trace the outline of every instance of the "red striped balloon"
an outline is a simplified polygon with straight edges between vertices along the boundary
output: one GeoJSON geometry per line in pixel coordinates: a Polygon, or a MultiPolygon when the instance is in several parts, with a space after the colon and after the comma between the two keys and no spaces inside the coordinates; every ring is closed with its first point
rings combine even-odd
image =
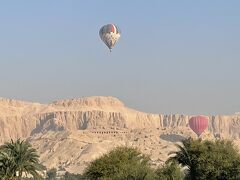
{"type": "Polygon", "coordinates": [[[199,136],[201,135],[204,130],[208,127],[208,117],[204,116],[193,116],[195,117],[191,117],[189,121],[189,125],[192,130],[199,136]]]}

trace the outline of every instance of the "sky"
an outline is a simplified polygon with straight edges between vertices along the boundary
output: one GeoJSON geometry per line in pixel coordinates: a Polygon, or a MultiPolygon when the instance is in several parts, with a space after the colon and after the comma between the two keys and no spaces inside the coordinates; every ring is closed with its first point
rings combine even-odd
{"type": "Polygon", "coordinates": [[[91,96],[113,96],[119,98],[127,106],[142,111],[152,113],[171,114],[175,113],[192,115],[201,114],[210,115],[223,114],[232,114],[240,111],[240,1],[236,0],[203,0],[199,1],[183,0],[164,1],[160,0],[115,0],[62,0],[20,1],[0,1],[0,97],[44,103],[49,103],[55,100],[91,96]],[[121,37],[111,53],[100,39],[98,32],[102,25],[113,23],[119,26],[122,32],[121,37]]]}

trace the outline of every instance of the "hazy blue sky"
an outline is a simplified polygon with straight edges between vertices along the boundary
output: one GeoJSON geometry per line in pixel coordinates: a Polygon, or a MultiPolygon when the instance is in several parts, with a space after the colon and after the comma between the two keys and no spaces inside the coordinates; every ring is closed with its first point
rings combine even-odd
{"type": "Polygon", "coordinates": [[[0,96],[10,98],[47,103],[54,100],[98,95],[119,97],[127,106],[143,111],[168,114],[173,113],[196,114],[230,114],[240,111],[240,1],[212,0],[203,0],[199,1],[185,0],[166,1],[156,0],[120,0],[116,1],[104,0],[78,0],[72,1],[66,0],[16,1],[0,1],[0,96]],[[99,29],[103,24],[115,23],[122,29],[122,36],[111,54],[101,41],[98,34],[99,29]]]}

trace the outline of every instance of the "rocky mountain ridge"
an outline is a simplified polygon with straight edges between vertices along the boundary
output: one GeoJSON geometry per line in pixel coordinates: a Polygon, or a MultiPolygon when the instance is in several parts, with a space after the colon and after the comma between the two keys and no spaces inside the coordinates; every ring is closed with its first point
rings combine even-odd
{"type": "MultiPolygon", "coordinates": [[[[83,98],[68,100],[62,100],[47,104],[33,103],[0,98],[0,143],[10,138],[17,138],[22,137],[26,138],[33,134],[45,132],[50,130],[57,131],[67,130],[71,131],[74,130],[97,129],[136,129],[153,128],[184,127],[188,127],[188,121],[191,116],[185,115],[168,115],[144,113],[125,107],[123,103],[116,98],[110,97],[86,97],[88,98],[83,98]]],[[[210,116],[209,126],[207,131],[215,136],[227,138],[240,138],[240,114],[235,114],[230,116],[210,116]]]]}
{"type": "MultiPolygon", "coordinates": [[[[174,143],[189,136],[197,137],[188,126],[188,121],[191,116],[177,114],[173,115],[151,114],[138,111],[128,108],[119,100],[113,97],[100,97],[96,96],[83,98],[57,101],[49,104],[41,104],[0,98],[0,144],[12,138],[28,138],[40,154],[41,161],[48,167],[60,167],[68,170],[72,172],[77,172],[82,171],[89,162],[100,155],[117,146],[122,145],[129,145],[139,147],[144,153],[151,154],[152,163],[157,165],[166,160],[168,152],[175,149],[174,143]]],[[[202,138],[227,138],[232,139],[236,142],[240,141],[240,114],[237,113],[229,116],[210,116],[208,129],[203,133],[202,138]]]]}

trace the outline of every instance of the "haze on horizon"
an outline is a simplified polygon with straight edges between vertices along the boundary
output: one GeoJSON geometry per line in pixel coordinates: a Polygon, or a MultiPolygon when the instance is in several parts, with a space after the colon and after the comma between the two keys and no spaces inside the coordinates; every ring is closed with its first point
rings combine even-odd
{"type": "Polygon", "coordinates": [[[75,98],[89,96],[113,96],[119,98],[128,107],[147,112],[169,114],[175,113],[188,114],[232,114],[240,111],[240,10],[240,1],[235,0],[231,1],[216,0],[212,1],[205,0],[201,1],[162,1],[158,0],[146,1],[142,0],[134,1],[99,1],[95,0],[89,1],[20,1],[14,1],[0,2],[0,69],[0,97],[45,103],[61,99],[75,98]],[[99,29],[103,24],[115,23],[122,29],[122,36],[111,54],[101,41],[98,34],[99,29]]]}

